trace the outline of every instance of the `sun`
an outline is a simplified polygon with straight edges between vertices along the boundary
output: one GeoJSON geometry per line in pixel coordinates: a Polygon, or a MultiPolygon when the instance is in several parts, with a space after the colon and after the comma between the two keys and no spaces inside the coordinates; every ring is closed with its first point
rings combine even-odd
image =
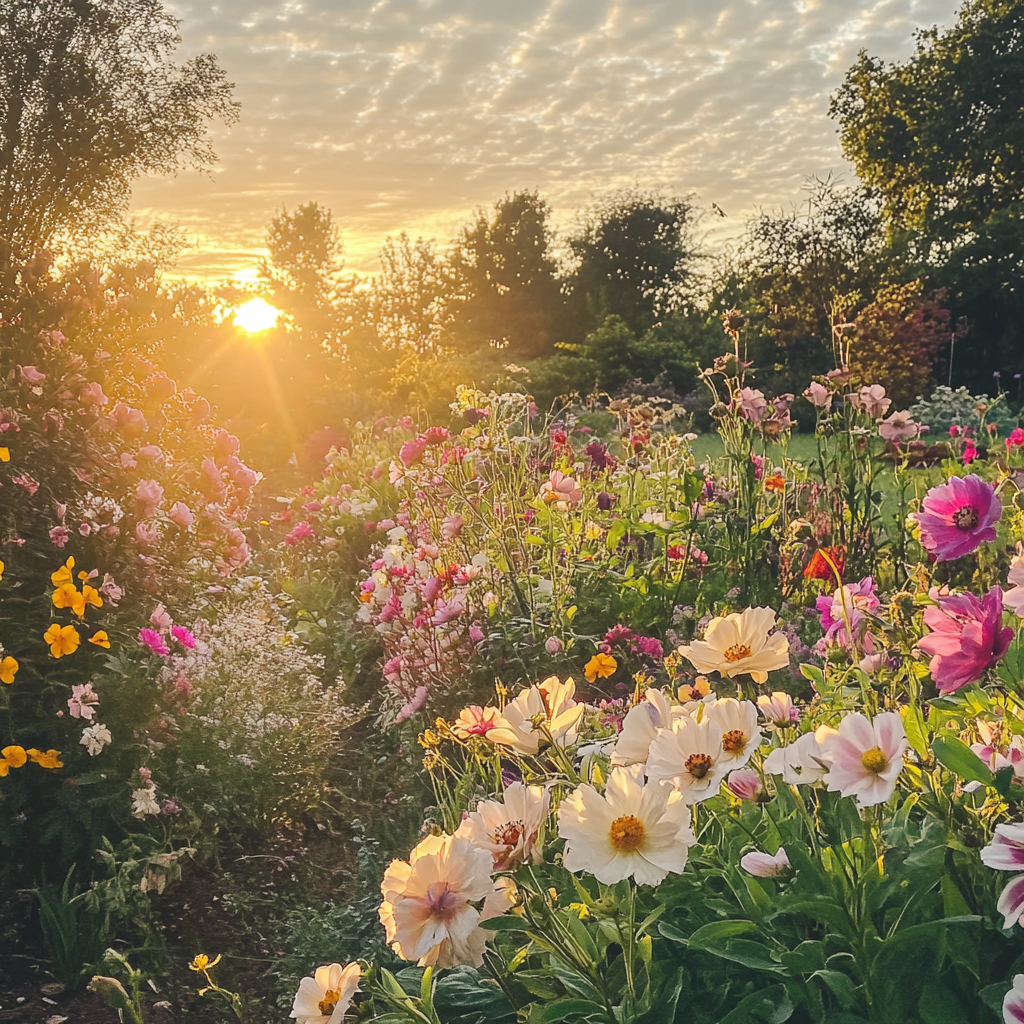
{"type": "Polygon", "coordinates": [[[253,334],[267,330],[275,326],[282,312],[261,298],[257,297],[249,300],[236,309],[233,319],[233,324],[246,332],[253,334]]]}

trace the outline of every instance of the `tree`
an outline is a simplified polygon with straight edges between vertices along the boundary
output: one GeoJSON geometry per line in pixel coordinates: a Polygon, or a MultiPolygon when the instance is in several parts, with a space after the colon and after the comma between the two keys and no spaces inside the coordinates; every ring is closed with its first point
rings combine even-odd
{"type": "Polygon", "coordinates": [[[882,199],[890,226],[923,231],[927,237],[950,241],[998,209],[1024,197],[1024,6],[1016,0],[968,0],[960,10],[956,26],[942,33],[936,27],[918,34],[916,51],[904,64],[886,63],[862,52],[833,98],[829,113],[839,121],[843,148],[862,181],[882,199]]]}
{"type": "Polygon", "coordinates": [[[552,234],[549,224],[550,208],[535,190],[509,193],[494,206],[491,216],[480,210],[472,224],[464,229],[454,248],[452,262],[463,302],[454,328],[457,346],[469,351],[485,346],[506,350],[509,356],[530,359],[550,350],[553,342],[552,326],[560,303],[556,269],[551,253],[552,234]]]}
{"type": "Polygon", "coordinates": [[[202,54],[178,66],[169,59],[178,42],[177,21],[165,12],[159,0],[5,0],[0,9],[0,270],[9,288],[15,271],[63,235],[97,233],[119,217],[127,207],[132,182],[143,173],[172,173],[185,166],[206,171],[216,158],[206,132],[210,120],[229,122],[237,118],[238,105],[231,100],[231,86],[213,55],[202,54]]]}
{"type": "Polygon", "coordinates": [[[678,305],[694,250],[689,234],[693,208],[689,201],[639,189],[626,189],[612,194],[585,213],[579,232],[568,241],[578,266],[564,283],[569,296],[570,330],[578,339],[603,323],[607,316],[618,316],[635,336],[643,333],[678,305]]]}

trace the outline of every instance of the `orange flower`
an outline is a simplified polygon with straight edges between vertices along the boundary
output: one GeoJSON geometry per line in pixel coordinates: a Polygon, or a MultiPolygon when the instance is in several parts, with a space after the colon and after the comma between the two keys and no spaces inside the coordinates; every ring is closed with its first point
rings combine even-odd
{"type": "Polygon", "coordinates": [[[111,645],[106,631],[102,630],[97,630],[92,637],[90,637],[88,642],[97,646],[107,649],[109,649],[111,645]]]}
{"type": "Polygon", "coordinates": [[[6,463],[10,461],[10,455],[9,448],[5,447],[0,447],[0,462],[6,463]]]}
{"type": "Polygon", "coordinates": [[[28,758],[34,763],[46,769],[55,769],[63,767],[63,762],[60,761],[60,752],[54,748],[44,752],[35,748],[31,748],[25,752],[28,758]]]}
{"type": "Polygon", "coordinates": [[[46,630],[43,637],[45,642],[49,644],[52,657],[59,658],[65,655],[72,654],[77,650],[80,644],[80,636],[73,626],[69,625],[62,627],[55,623],[46,630]]]}
{"type": "Polygon", "coordinates": [[[85,603],[83,595],[79,593],[73,582],[61,584],[53,593],[51,599],[54,606],[59,609],[69,608],[80,617],[84,616],[85,603]]]}
{"type": "Polygon", "coordinates": [[[607,678],[614,674],[617,668],[617,662],[611,655],[600,653],[592,657],[585,666],[584,673],[588,682],[593,683],[599,678],[607,678]]]}
{"type": "Polygon", "coordinates": [[[73,575],[72,571],[75,564],[75,559],[70,555],[64,566],[51,574],[51,582],[54,587],[59,588],[68,583],[73,583],[73,575]]]}
{"type": "Polygon", "coordinates": [[[838,546],[820,548],[814,552],[803,571],[804,577],[808,579],[819,579],[826,582],[841,581],[845,565],[845,548],[839,544],[838,546]]]}
{"type": "Polygon", "coordinates": [[[5,568],[5,564],[1,559],[0,562],[0,580],[2,580],[3,573],[5,568]]]}
{"type": "Polygon", "coordinates": [[[776,473],[766,478],[764,482],[764,489],[771,493],[779,493],[784,491],[785,487],[785,479],[782,474],[776,473]]]}
{"type": "Polygon", "coordinates": [[[12,684],[15,676],[19,669],[19,664],[16,659],[10,656],[5,656],[0,663],[0,682],[7,684],[12,684]]]}
{"type": "Polygon", "coordinates": [[[83,584],[82,591],[83,605],[91,605],[95,607],[102,607],[103,602],[98,590],[89,585],[83,584]]]}
{"type": "Polygon", "coordinates": [[[10,768],[20,768],[26,763],[27,759],[26,751],[20,745],[11,745],[0,750],[0,777],[5,777],[8,773],[10,768]]]}

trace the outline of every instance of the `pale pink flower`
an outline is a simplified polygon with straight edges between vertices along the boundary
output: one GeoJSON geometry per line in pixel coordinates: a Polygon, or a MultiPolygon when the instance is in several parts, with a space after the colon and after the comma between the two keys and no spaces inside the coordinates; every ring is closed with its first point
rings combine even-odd
{"type": "Polygon", "coordinates": [[[159,446],[152,444],[148,444],[140,447],[138,452],[139,456],[155,462],[161,460],[164,455],[163,451],[159,446]]]}
{"type": "Polygon", "coordinates": [[[814,406],[827,412],[831,406],[832,400],[832,394],[828,388],[814,380],[802,394],[811,401],[814,406]]]}
{"type": "Polygon", "coordinates": [[[409,861],[393,860],[386,869],[381,886],[383,900],[378,913],[386,933],[386,941],[396,955],[424,966],[452,967],[461,964],[481,966],[487,935],[479,927],[480,920],[501,914],[501,903],[495,900],[496,895],[503,900],[492,879],[492,857],[487,851],[476,847],[468,838],[447,836],[426,837],[412,850],[409,861]],[[482,900],[484,904],[483,912],[476,907],[482,900]]]}
{"type": "Polygon", "coordinates": [[[1024,1024],[1024,974],[1016,974],[1011,989],[1005,994],[1002,1005],[1003,1024],[1024,1024]]]}
{"type": "Polygon", "coordinates": [[[895,444],[916,437],[921,427],[914,421],[908,411],[896,411],[879,423],[879,434],[882,438],[895,444]]]}
{"type": "Polygon", "coordinates": [[[163,604],[159,603],[154,609],[150,617],[150,623],[158,630],[165,634],[172,624],[172,617],[167,611],[163,604]]]}
{"type": "Polygon", "coordinates": [[[786,728],[791,726],[800,721],[800,710],[794,706],[791,696],[787,693],[782,691],[775,691],[771,695],[763,694],[758,696],[757,701],[758,708],[768,722],[778,727],[786,728]]]}
{"type": "Polygon", "coordinates": [[[846,396],[855,409],[863,410],[870,418],[877,420],[884,416],[891,405],[891,399],[885,397],[885,388],[878,384],[861,387],[858,393],[846,396]]]}
{"type": "Polygon", "coordinates": [[[731,772],[726,780],[726,786],[739,799],[750,802],[759,802],[765,793],[761,777],[756,771],[748,768],[740,768],[731,772]]]}
{"type": "Polygon", "coordinates": [[[122,468],[130,470],[137,468],[138,464],[137,459],[130,453],[125,452],[120,454],[120,461],[122,468]]]}
{"type": "Polygon", "coordinates": [[[72,696],[68,699],[67,703],[71,717],[92,721],[95,713],[95,708],[99,702],[99,698],[93,689],[91,683],[81,685],[75,683],[72,687],[72,696]]]}
{"type": "Polygon", "coordinates": [[[36,366],[19,366],[20,375],[23,382],[31,386],[42,383],[46,378],[46,374],[38,371],[36,366]]]}
{"type": "Polygon", "coordinates": [[[152,479],[147,479],[139,482],[135,492],[135,498],[139,515],[145,518],[153,516],[159,508],[164,496],[164,489],[160,483],[152,479]]]}
{"type": "Polygon", "coordinates": [[[159,530],[155,524],[149,523],[141,522],[136,525],[135,534],[137,541],[144,546],[152,546],[158,544],[160,537],[159,530]]]}
{"type": "Polygon", "coordinates": [[[454,836],[468,838],[476,846],[492,855],[494,871],[508,871],[527,863],[539,864],[542,859],[538,836],[550,810],[549,794],[543,786],[528,786],[516,781],[505,788],[502,800],[481,800],[473,811],[464,817],[454,836]]]}
{"type": "Polygon", "coordinates": [[[1004,823],[996,825],[992,841],[980,851],[980,858],[983,864],[994,870],[1009,871],[1017,871],[1024,870],[1024,823],[1004,823]]]}
{"type": "Polygon", "coordinates": [[[464,524],[463,518],[455,513],[451,515],[446,516],[442,522],[441,532],[444,540],[449,541],[453,540],[458,536],[462,529],[464,524]]]}
{"type": "Polygon", "coordinates": [[[88,407],[92,406],[101,407],[107,405],[109,400],[104,393],[101,385],[97,382],[91,382],[83,387],[79,394],[79,401],[82,406],[88,407]]]}
{"type": "Polygon", "coordinates": [[[759,423],[764,417],[767,411],[767,402],[764,395],[760,390],[744,387],[739,392],[737,396],[740,414],[751,423],[759,423]]]}
{"type": "Polygon", "coordinates": [[[498,725],[501,717],[500,710],[496,707],[483,707],[476,705],[472,705],[463,709],[456,720],[452,724],[452,730],[460,739],[467,739],[471,736],[483,736],[498,725]]]}
{"type": "Polygon", "coordinates": [[[540,497],[547,503],[559,503],[576,504],[582,501],[583,493],[575,479],[557,470],[553,470],[550,474],[549,479],[542,484],[540,490],[540,497]]]}
{"type": "Polygon", "coordinates": [[[755,851],[747,853],[740,860],[740,867],[748,873],[756,877],[765,878],[782,877],[791,874],[791,866],[784,848],[780,847],[775,855],[755,851]]]}
{"type": "Polygon", "coordinates": [[[1007,581],[1011,588],[1004,592],[1003,604],[1019,617],[1024,618],[1024,545],[1018,545],[1016,555],[1012,558],[1007,581]]]}
{"type": "Polygon", "coordinates": [[[110,605],[115,606],[123,595],[123,590],[115,582],[113,578],[109,573],[105,573],[103,582],[99,588],[99,592],[104,596],[110,605]]]}
{"type": "Polygon", "coordinates": [[[168,513],[168,517],[171,521],[182,529],[188,529],[193,523],[195,517],[186,504],[180,501],[176,501],[171,507],[168,513]]]}
{"type": "Polygon", "coordinates": [[[904,752],[909,746],[900,714],[892,712],[879,713],[872,721],[858,711],[844,716],[837,730],[820,726],[816,738],[830,766],[824,780],[829,791],[840,792],[842,796],[856,796],[859,806],[870,806],[887,801],[894,791],[896,780],[902,770],[904,752]]]}
{"type": "Polygon", "coordinates": [[[70,533],[65,526],[58,526],[53,528],[49,532],[49,537],[52,543],[62,549],[70,538],[70,533]]]}
{"type": "Polygon", "coordinates": [[[1024,917],[1024,874],[1013,877],[1005,886],[997,902],[997,911],[1004,916],[1004,928],[1009,929],[1021,922],[1024,917]]]}
{"type": "Polygon", "coordinates": [[[549,654],[554,655],[558,653],[562,650],[563,644],[559,638],[555,637],[548,637],[545,642],[545,649],[549,654]]]}

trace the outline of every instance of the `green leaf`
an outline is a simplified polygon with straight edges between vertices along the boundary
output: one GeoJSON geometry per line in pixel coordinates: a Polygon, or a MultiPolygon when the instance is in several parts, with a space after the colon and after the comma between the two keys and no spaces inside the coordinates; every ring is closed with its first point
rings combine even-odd
{"type": "Polygon", "coordinates": [[[801,674],[810,681],[811,681],[816,691],[820,693],[826,689],[826,680],[824,672],[819,667],[804,663],[799,666],[801,674]]]}
{"type": "Polygon", "coordinates": [[[908,741],[915,752],[922,758],[927,758],[928,748],[927,728],[919,704],[916,702],[903,706],[900,711],[908,741]]]}
{"type": "Polygon", "coordinates": [[[778,984],[747,996],[733,1010],[720,1020],[718,1024],[781,1024],[790,1019],[795,1009],[784,985],[778,984]]]}
{"type": "Polygon", "coordinates": [[[761,943],[743,939],[731,939],[719,944],[708,945],[704,947],[705,951],[715,956],[735,962],[755,970],[768,971],[775,973],[784,973],[785,969],[782,964],[772,959],[769,948],[761,943]]]}
{"type": "Polygon", "coordinates": [[[993,773],[970,747],[957,737],[951,734],[945,734],[936,737],[932,742],[931,748],[938,761],[964,781],[981,783],[991,787],[996,779],[993,773]]]}
{"type": "Polygon", "coordinates": [[[606,1016],[604,1008],[599,1004],[581,999],[570,999],[557,1000],[544,1008],[541,1017],[545,1024],[551,1024],[573,1018],[580,1018],[587,1019],[593,1016],[601,1018],[606,1016]]]}
{"type": "Polygon", "coordinates": [[[780,962],[793,974],[812,974],[817,971],[825,969],[826,963],[826,956],[823,942],[816,940],[808,940],[803,942],[794,950],[780,954],[780,962]]]}
{"type": "MultiPolygon", "coordinates": [[[[752,922],[744,920],[728,920],[710,923],[699,928],[689,936],[688,941],[691,948],[707,948],[708,944],[718,943],[758,930],[752,922]]],[[[664,936],[665,924],[658,926],[664,936]]]]}
{"type": "Polygon", "coordinates": [[[479,926],[487,930],[496,931],[525,931],[529,929],[529,924],[524,918],[514,915],[504,915],[497,917],[489,918],[479,922],[479,926]]]}
{"type": "Polygon", "coordinates": [[[937,977],[930,977],[924,986],[918,1005],[918,1011],[924,1024],[959,1024],[968,1019],[968,1015],[954,993],[937,977]]]}

